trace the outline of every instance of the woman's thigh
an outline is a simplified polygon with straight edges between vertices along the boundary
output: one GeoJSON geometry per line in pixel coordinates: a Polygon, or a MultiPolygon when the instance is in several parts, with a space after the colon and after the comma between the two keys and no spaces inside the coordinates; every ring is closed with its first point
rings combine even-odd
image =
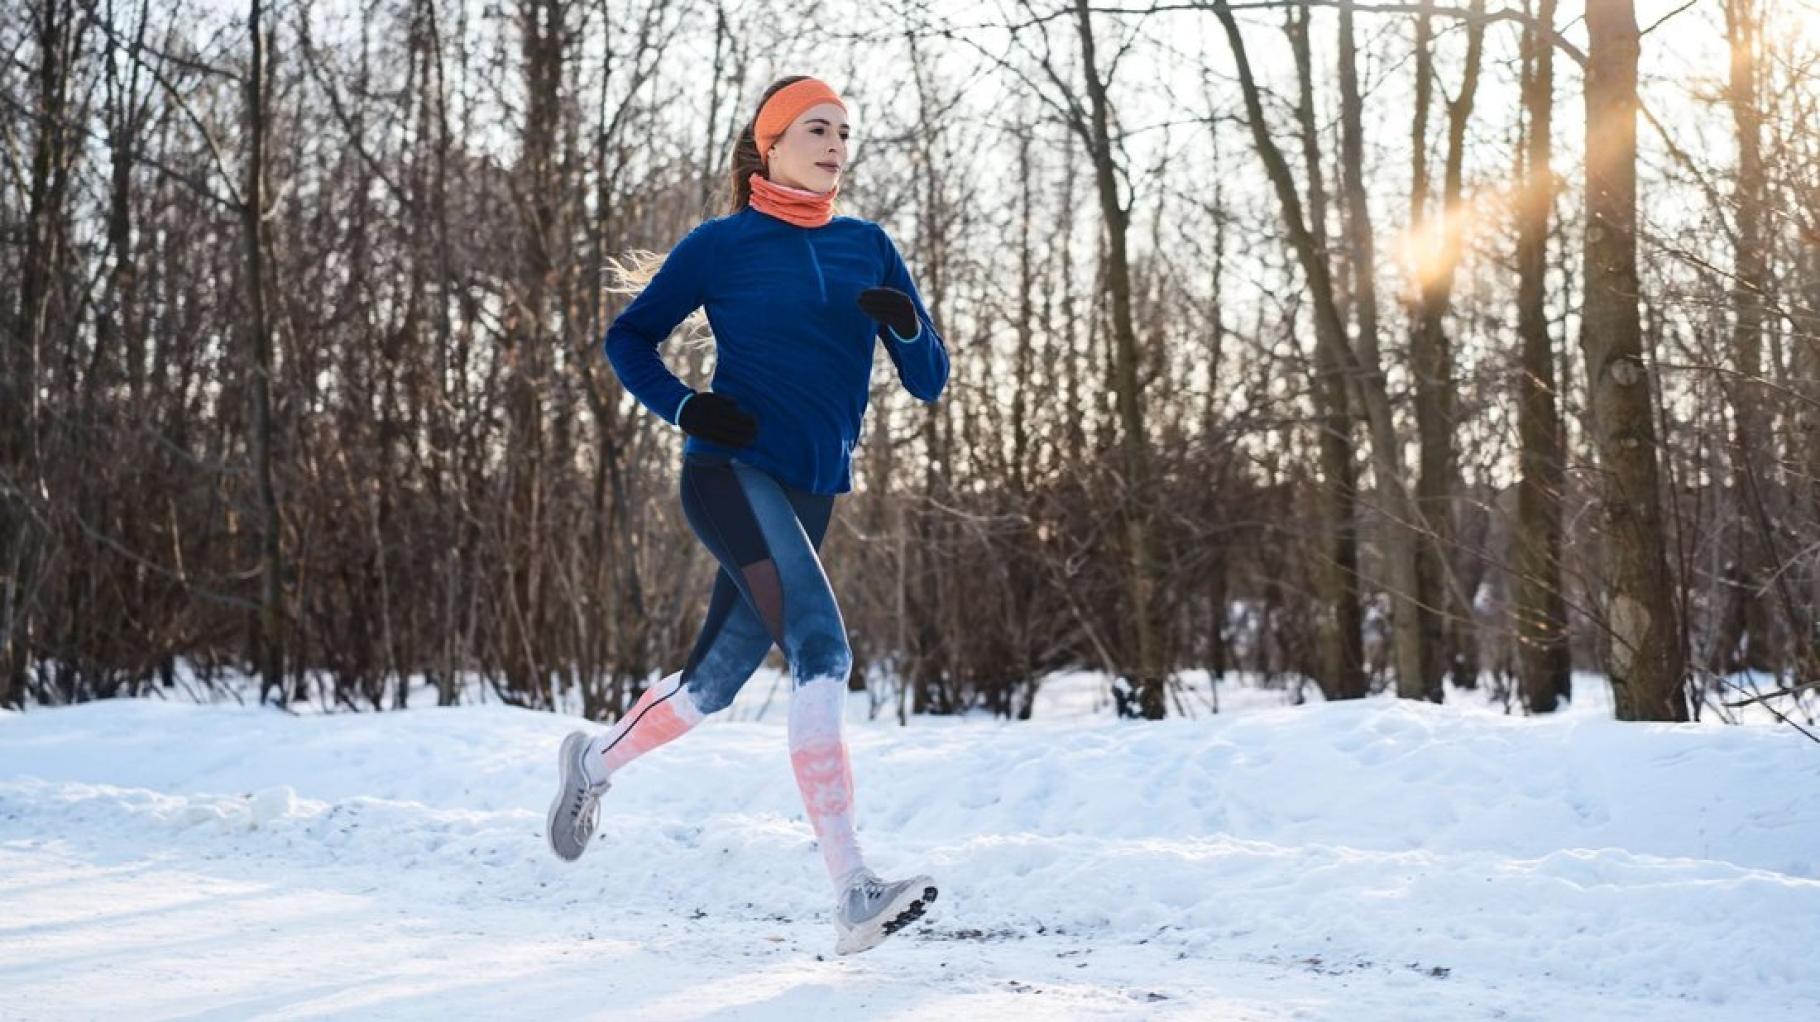
{"type": "Polygon", "coordinates": [[[844,626],[817,554],[830,520],[834,497],[788,488],[765,473],[718,456],[690,455],[685,461],[681,490],[685,513],[694,531],[720,564],[706,620],[687,667],[692,692],[708,713],[725,706],[761,663],[774,641],[785,649],[795,668],[807,667],[824,671],[845,665],[832,662],[846,657],[844,626]]]}

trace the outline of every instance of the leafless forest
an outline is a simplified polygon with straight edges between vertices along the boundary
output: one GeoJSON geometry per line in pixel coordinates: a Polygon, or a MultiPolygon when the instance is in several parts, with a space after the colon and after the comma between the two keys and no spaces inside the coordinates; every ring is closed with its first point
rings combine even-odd
{"type": "MultiPolygon", "coordinates": [[[[590,717],[611,717],[692,643],[714,569],[676,507],[680,434],[637,406],[615,381],[598,341],[626,297],[607,288],[614,260],[667,246],[727,203],[727,150],[765,84],[784,73],[816,73],[852,99],[856,147],[840,210],[881,222],[898,241],[950,346],[955,374],[940,403],[916,403],[879,360],[866,436],[824,552],[853,639],[857,676],[886,712],[1028,714],[1038,678],[1070,665],[1117,676],[1123,711],[1157,718],[1182,711],[1181,669],[1243,672],[1259,685],[1303,679],[1329,697],[1442,698],[1447,678],[1528,713],[1555,710],[1574,669],[1608,673],[1621,718],[1733,717],[1747,700],[1807,724],[1820,707],[1820,116],[1820,7],[1807,0],[1362,2],[1347,0],[832,5],[757,0],[8,0],[0,17],[0,336],[0,706],[135,694],[169,683],[178,665],[259,676],[263,698],[388,709],[422,676],[449,702],[478,685],[528,707],[579,697],[590,717]]],[[[667,345],[684,378],[705,386],[711,346],[667,345]]]]}

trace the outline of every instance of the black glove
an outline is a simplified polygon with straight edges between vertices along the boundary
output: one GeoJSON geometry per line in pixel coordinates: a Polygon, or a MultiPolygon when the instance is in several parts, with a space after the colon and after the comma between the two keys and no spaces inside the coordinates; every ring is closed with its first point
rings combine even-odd
{"type": "Polygon", "coordinates": [[[917,335],[919,326],[914,305],[906,293],[891,288],[875,287],[862,292],[857,299],[859,308],[876,321],[891,328],[898,338],[908,339],[917,335]]]}
{"type": "Polygon", "coordinates": [[[699,392],[684,403],[677,423],[685,433],[718,445],[737,448],[749,446],[755,441],[757,433],[757,420],[740,408],[733,399],[713,392],[699,392]]]}

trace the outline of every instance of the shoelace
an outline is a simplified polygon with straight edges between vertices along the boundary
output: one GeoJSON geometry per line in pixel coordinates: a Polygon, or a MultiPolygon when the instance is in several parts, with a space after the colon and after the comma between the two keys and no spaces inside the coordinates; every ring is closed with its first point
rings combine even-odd
{"type": "Polygon", "coordinates": [[[593,805],[588,798],[585,789],[579,789],[576,796],[576,803],[571,814],[576,818],[578,830],[591,831],[593,822],[590,818],[593,814],[589,811],[593,805]]]}
{"type": "Polygon", "coordinates": [[[598,812],[598,798],[606,789],[607,785],[603,783],[596,785],[592,784],[576,789],[575,802],[570,814],[576,818],[578,831],[591,833],[594,828],[598,812]]]}
{"type": "Polygon", "coordinates": [[[869,906],[884,896],[887,886],[885,882],[875,876],[866,876],[859,879],[855,886],[862,896],[862,903],[869,906]]]}

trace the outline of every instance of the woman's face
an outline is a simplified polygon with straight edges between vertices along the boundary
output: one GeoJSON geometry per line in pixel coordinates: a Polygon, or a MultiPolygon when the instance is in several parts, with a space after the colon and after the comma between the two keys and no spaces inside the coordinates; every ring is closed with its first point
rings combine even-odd
{"type": "Polygon", "coordinates": [[[824,194],[835,188],[847,163],[849,124],[842,108],[838,104],[824,103],[808,109],[795,120],[775,142],[767,154],[767,176],[773,183],[824,194]]]}

